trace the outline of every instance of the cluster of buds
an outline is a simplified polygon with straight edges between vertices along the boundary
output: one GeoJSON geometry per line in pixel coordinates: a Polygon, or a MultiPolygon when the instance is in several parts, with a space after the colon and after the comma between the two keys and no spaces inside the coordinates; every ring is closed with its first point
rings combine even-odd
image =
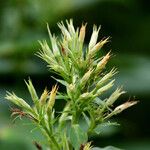
{"type": "MultiPolygon", "coordinates": [[[[66,88],[66,93],[57,93],[58,87],[57,85],[53,86],[50,93],[46,88],[40,97],[40,99],[38,96],[31,81],[26,82],[27,87],[31,96],[33,102],[33,106],[31,106],[25,102],[22,98],[17,97],[14,93],[8,93],[5,98],[23,109],[23,111],[36,121],[44,131],[48,140],[51,149],[59,150],[61,149],[66,150],[70,150],[69,147],[76,149],[89,150],[91,149],[91,143],[88,143],[88,137],[95,129],[99,124],[107,120],[111,117],[136,104],[136,101],[129,101],[113,109],[113,105],[120,96],[126,92],[121,89],[123,88],[118,88],[109,96],[102,100],[103,94],[113,87],[115,80],[116,79],[112,79],[117,72],[117,71],[114,67],[111,71],[106,71],[106,66],[111,56],[110,51],[104,56],[98,55],[100,50],[101,52],[103,47],[109,41],[109,37],[101,40],[98,43],[98,35],[101,28],[94,25],[92,34],[87,48],[84,44],[84,40],[86,35],[86,28],[87,24],[82,24],[81,28],[75,29],[73,25],[73,21],[71,20],[66,22],[68,26],[65,26],[63,22],[57,24],[62,33],[61,36],[63,38],[59,39],[54,35],[53,36],[48,26],[48,30],[51,46],[48,45],[46,41],[39,42],[41,46],[41,50],[36,54],[41,58],[48,63],[48,67],[54,72],[61,76],[62,79],[56,79],[56,81],[62,83],[66,88]],[[63,110],[60,114],[55,117],[54,105],[56,99],[63,99],[67,102],[63,110]],[[81,129],[80,122],[80,118],[84,118],[84,122],[87,126],[86,132],[81,129]],[[67,132],[68,126],[70,126],[70,133],[67,132]]],[[[17,114],[18,112],[14,113],[17,114]]]]}
{"type": "Polygon", "coordinates": [[[52,88],[51,92],[47,92],[49,91],[46,89],[44,91],[41,95],[41,97],[39,98],[33,85],[31,79],[30,81],[30,78],[28,82],[25,81],[26,84],[28,89],[31,96],[31,98],[33,102],[33,106],[31,106],[23,99],[17,96],[13,93],[10,93],[8,92],[5,98],[13,103],[24,110],[17,111],[20,109],[13,109],[13,111],[12,115],[16,115],[17,114],[21,116],[30,116],[31,119],[37,122],[38,119],[40,123],[39,117],[40,118],[42,118],[41,114],[42,115],[46,116],[45,113],[46,115],[48,111],[52,111],[53,108],[55,103],[55,99],[58,88],[58,86],[56,85],[52,88]]]}

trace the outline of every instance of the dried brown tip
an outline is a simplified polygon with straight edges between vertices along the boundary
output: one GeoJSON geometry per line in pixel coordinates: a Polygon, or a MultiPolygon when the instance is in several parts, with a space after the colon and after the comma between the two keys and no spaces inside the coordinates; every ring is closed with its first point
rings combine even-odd
{"type": "Polygon", "coordinates": [[[38,150],[42,150],[42,146],[38,143],[35,141],[33,143],[37,149],[38,150]]]}
{"type": "Polygon", "coordinates": [[[114,113],[117,114],[130,107],[138,103],[140,101],[128,101],[118,106],[114,109],[114,113]]]}

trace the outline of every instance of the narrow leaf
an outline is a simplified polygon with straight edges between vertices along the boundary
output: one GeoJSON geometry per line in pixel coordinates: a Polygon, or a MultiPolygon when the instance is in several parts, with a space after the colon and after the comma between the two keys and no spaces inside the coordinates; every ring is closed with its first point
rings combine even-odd
{"type": "Polygon", "coordinates": [[[72,125],[70,132],[70,142],[74,148],[75,150],[79,150],[79,149],[81,145],[82,144],[86,143],[88,139],[86,132],[83,131],[78,124],[73,124],[75,125],[72,125]]]}
{"type": "Polygon", "coordinates": [[[94,147],[90,150],[122,150],[113,146],[106,146],[108,147],[101,148],[97,147],[94,147]]]}

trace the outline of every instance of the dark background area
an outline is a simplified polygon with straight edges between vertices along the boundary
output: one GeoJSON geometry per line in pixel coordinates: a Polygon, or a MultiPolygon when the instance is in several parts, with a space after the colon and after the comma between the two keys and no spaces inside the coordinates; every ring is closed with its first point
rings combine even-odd
{"type": "MultiPolygon", "coordinates": [[[[130,108],[114,118],[114,120],[119,122],[121,125],[117,127],[113,127],[105,128],[99,137],[94,137],[93,143],[102,147],[108,145],[112,145],[129,150],[150,150],[150,121],[149,117],[150,113],[150,41],[150,5],[149,1],[143,0],[62,0],[58,1],[54,0],[25,0],[23,1],[17,0],[0,1],[0,2],[0,150],[34,150],[35,148],[31,142],[40,138],[38,131],[30,132],[33,128],[32,125],[27,125],[26,121],[23,122],[18,120],[13,125],[10,115],[10,103],[4,100],[6,91],[14,91],[18,96],[26,98],[28,102],[30,99],[24,83],[24,79],[31,78],[39,94],[41,93],[46,86],[50,89],[55,82],[51,77],[52,74],[48,71],[44,62],[34,55],[40,48],[38,40],[48,39],[46,24],[48,22],[53,34],[54,32],[59,36],[60,32],[56,24],[59,21],[73,18],[75,26],[81,26],[82,22],[88,22],[86,40],[86,44],[89,41],[93,24],[101,25],[99,40],[104,37],[111,36],[111,41],[104,49],[104,54],[110,50],[116,56],[112,58],[108,66],[108,68],[115,65],[119,71],[116,82],[117,85],[123,85],[127,93],[118,100],[118,104],[129,99],[135,99],[140,101],[135,107],[130,108]]],[[[61,86],[60,90],[65,90],[61,86]]]]}

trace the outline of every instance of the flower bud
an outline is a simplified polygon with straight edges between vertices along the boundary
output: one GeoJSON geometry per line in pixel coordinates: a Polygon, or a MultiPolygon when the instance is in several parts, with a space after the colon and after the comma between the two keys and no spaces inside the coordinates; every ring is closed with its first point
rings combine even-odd
{"type": "Polygon", "coordinates": [[[67,87],[67,93],[70,98],[74,97],[73,96],[74,88],[75,88],[74,84],[69,84],[67,87]]]}
{"type": "Polygon", "coordinates": [[[28,104],[21,98],[17,96],[13,93],[12,94],[8,92],[7,93],[7,94],[5,98],[18,106],[23,108],[28,111],[32,112],[32,110],[29,104],[28,104]]]}
{"type": "Polygon", "coordinates": [[[45,104],[49,94],[48,89],[47,91],[46,87],[40,98],[40,102],[43,106],[45,104]]]}
{"type": "Polygon", "coordinates": [[[85,35],[86,31],[85,33],[86,29],[86,25],[88,24],[83,25],[82,23],[82,27],[80,29],[79,37],[79,41],[84,42],[85,35]]]}
{"type": "MultiPolygon", "coordinates": [[[[52,47],[53,52],[55,56],[59,55],[60,54],[59,49],[57,43],[57,41],[55,35],[52,35],[48,25],[47,23],[47,27],[50,39],[52,47]]],[[[46,44],[44,45],[48,48],[46,49],[49,49],[49,47],[45,41],[46,44]]]]}
{"type": "Polygon", "coordinates": [[[75,34],[75,30],[73,24],[73,20],[71,18],[69,22],[67,21],[66,21],[68,28],[69,32],[71,35],[75,34]]]}
{"type": "Polygon", "coordinates": [[[97,84],[96,85],[97,90],[99,88],[103,85],[111,78],[118,72],[115,71],[117,70],[113,68],[112,70],[103,77],[102,78],[100,81],[99,80],[97,84]]]}
{"type": "Polygon", "coordinates": [[[97,41],[98,35],[100,28],[99,26],[98,30],[95,24],[93,27],[93,32],[91,36],[91,38],[89,44],[89,50],[91,50],[95,45],[97,41]]]}
{"type": "Polygon", "coordinates": [[[53,88],[52,86],[52,88],[49,100],[48,101],[47,109],[52,109],[55,103],[55,99],[58,88],[56,84],[53,88]]]}
{"type": "Polygon", "coordinates": [[[104,86],[99,89],[96,93],[96,96],[99,96],[100,95],[111,88],[114,84],[115,79],[113,80],[104,86]]]}
{"type": "Polygon", "coordinates": [[[114,91],[108,99],[107,98],[106,104],[107,106],[111,106],[120,96],[121,95],[125,93],[125,91],[122,91],[121,87],[120,90],[118,87],[115,91],[115,93],[114,91]]]}
{"type": "Polygon", "coordinates": [[[93,94],[88,92],[85,92],[87,93],[82,93],[84,94],[80,95],[79,100],[86,100],[93,97],[93,94]]]}
{"type": "Polygon", "coordinates": [[[40,43],[42,50],[43,48],[43,54],[50,56],[53,56],[52,50],[51,50],[46,41],[47,40],[42,40],[44,41],[39,41],[39,45],[40,43]]]}
{"type": "Polygon", "coordinates": [[[80,86],[83,87],[84,87],[86,83],[89,79],[93,71],[93,70],[90,69],[89,71],[85,73],[80,82],[80,86]]]}
{"type": "Polygon", "coordinates": [[[104,40],[102,40],[95,45],[89,52],[90,57],[93,57],[97,51],[103,47],[103,45],[107,43],[109,38],[109,37],[104,40]]]}
{"type": "Polygon", "coordinates": [[[61,30],[65,39],[69,41],[71,40],[71,36],[67,29],[64,25],[62,21],[61,23],[58,23],[58,26],[61,30]]]}
{"type": "Polygon", "coordinates": [[[102,71],[102,68],[103,70],[108,61],[110,57],[110,52],[106,54],[103,58],[97,65],[95,72],[98,73],[102,71]]]}
{"type": "Polygon", "coordinates": [[[60,54],[60,53],[57,43],[55,35],[53,35],[53,37],[51,39],[52,51],[53,49],[54,56],[59,56],[60,54]]]}
{"type": "Polygon", "coordinates": [[[58,71],[63,70],[64,71],[62,67],[57,64],[53,64],[52,63],[51,68],[57,72],[60,72],[58,71]]]}
{"type": "Polygon", "coordinates": [[[33,85],[31,80],[29,78],[28,82],[25,81],[26,84],[29,92],[34,103],[35,104],[37,104],[39,98],[38,97],[35,89],[33,85]]]}
{"type": "Polygon", "coordinates": [[[89,142],[85,144],[83,150],[91,150],[92,149],[91,144],[91,142],[89,142]]]}

